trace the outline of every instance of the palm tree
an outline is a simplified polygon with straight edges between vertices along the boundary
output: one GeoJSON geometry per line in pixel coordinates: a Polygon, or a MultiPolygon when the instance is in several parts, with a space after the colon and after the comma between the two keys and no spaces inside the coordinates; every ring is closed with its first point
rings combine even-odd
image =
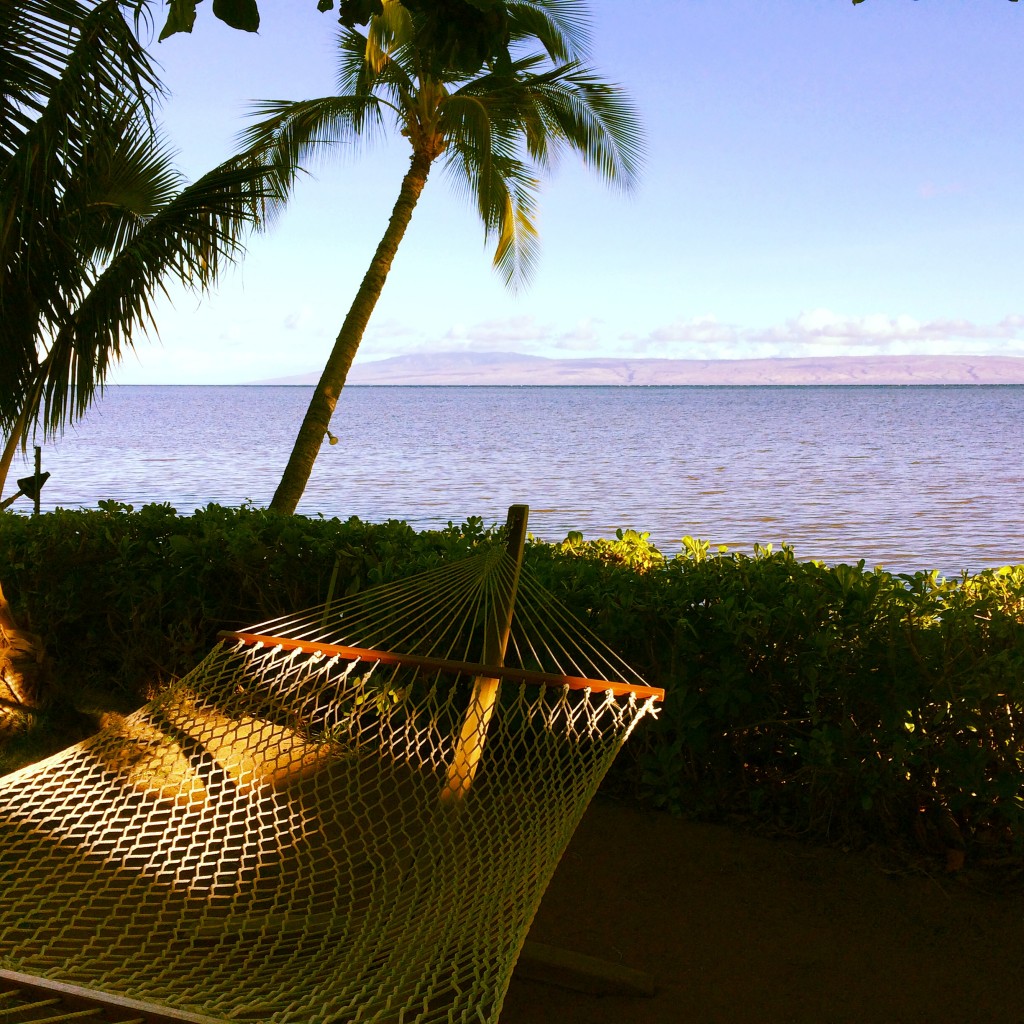
{"type": "Polygon", "coordinates": [[[283,177],[331,143],[348,140],[389,123],[407,139],[412,154],[390,220],[353,300],[306,413],[271,508],[292,514],[303,492],[353,360],[398,248],[433,165],[439,160],[473,199],[488,238],[495,240],[494,265],[512,287],[524,283],[537,259],[535,208],[540,172],[548,169],[562,150],[573,150],[608,181],[628,189],[635,183],[641,157],[641,135],[638,118],[617,87],[604,83],[583,62],[587,42],[585,6],[578,0],[518,0],[507,4],[509,41],[470,78],[426,49],[407,9],[395,0],[383,0],[383,13],[370,17],[366,33],[349,27],[339,34],[339,95],[297,102],[262,102],[253,107],[260,120],[242,134],[245,156],[277,165],[283,177]]]}
{"type": "Polygon", "coordinates": [[[242,160],[228,161],[185,188],[152,117],[161,88],[149,60],[115,0],[10,0],[0,5],[0,267],[0,430],[5,439],[0,457],[0,489],[6,480],[15,452],[37,426],[48,437],[84,413],[104,383],[109,370],[132,342],[135,329],[153,329],[154,301],[172,279],[202,290],[211,287],[223,265],[238,254],[245,229],[260,225],[282,196],[267,169],[242,160]]]}
{"type": "MultiPolygon", "coordinates": [[[[16,451],[36,426],[49,436],[86,411],[137,328],[153,327],[153,301],[171,279],[202,289],[210,287],[224,263],[238,254],[244,229],[259,225],[282,199],[272,170],[240,159],[225,163],[185,188],[153,123],[153,107],[161,89],[147,56],[125,20],[118,0],[1,0],[0,5],[0,436],[5,438],[0,456],[0,490],[5,482],[16,451]]],[[[41,658],[35,637],[21,630],[0,588],[0,709],[34,704],[41,658]]]]}

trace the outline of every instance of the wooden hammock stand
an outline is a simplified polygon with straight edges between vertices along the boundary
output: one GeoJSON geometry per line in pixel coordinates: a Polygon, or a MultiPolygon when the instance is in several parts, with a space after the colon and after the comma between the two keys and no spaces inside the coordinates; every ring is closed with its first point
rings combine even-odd
{"type": "MultiPolygon", "coordinates": [[[[241,632],[221,632],[221,639],[356,660],[473,675],[472,695],[441,795],[441,801],[457,807],[472,785],[486,739],[487,728],[496,704],[501,679],[505,679],[662,700],[665,692],[660,689],[504,666],[526,537],[528,506],[512,505],[507,519],[507,552],[515,562],[510,586],[498,599],[486,625],[482,663],[470,663],[357,647],[349,647],[241,632]]],[[[224,1024],[219,1019],[172,1009],[87,988],[0,969],[0,1019],[14,1023],[53,1024],[66,1021],[101,1022],[108,1024],[224,1024]]],[[[650,974],[527,939],[514,972],[517,976],[594,995],[653,995],[656,986],[650,974]]]]}

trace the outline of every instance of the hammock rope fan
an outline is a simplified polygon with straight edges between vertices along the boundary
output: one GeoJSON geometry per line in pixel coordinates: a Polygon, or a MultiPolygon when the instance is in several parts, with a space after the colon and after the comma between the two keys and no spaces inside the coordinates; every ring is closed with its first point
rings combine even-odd
{"type": "Polygon", "coordinates": [[[462,561],[222,637],[222,641],[198,667],[132,716],[58,755],[0,780],[0,980],[72,992],[87,1008],[65,1016],[15,1016],[0,992],[0,1022],[68,1020],[87,1014],[91,994],[112,1021],[384,1022],[497,1021],[509,979],[546,886],[591,797],[628,734],[662,697],[542,589],[522,567],[527,509],[513,505],[502,539],[462,561]]]}

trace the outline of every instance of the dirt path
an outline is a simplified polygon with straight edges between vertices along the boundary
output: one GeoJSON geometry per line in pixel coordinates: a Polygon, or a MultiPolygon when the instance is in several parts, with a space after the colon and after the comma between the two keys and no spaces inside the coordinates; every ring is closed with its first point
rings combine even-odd
{"type": "Polygon", "coordinates": [[[501,1024],[676,1024],[963,1024],[1024,1022],[1024,897],[992,897],[960,887],[955,881],[888,874],[868,858],[788,841],[761,839],[720,827],[695,825],[660,814],[596,802],[586,815],[546,895],[530,938],[650,972],[658,988],[654,998],[583,995],[520,979],[512,981],[501,1024]]]}

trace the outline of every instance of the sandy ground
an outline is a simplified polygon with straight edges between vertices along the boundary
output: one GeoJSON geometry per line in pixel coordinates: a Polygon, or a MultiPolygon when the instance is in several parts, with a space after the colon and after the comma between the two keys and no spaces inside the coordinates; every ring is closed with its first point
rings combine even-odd
{"type": "Polygon", "coordinates": [[[886,870],[871,857],[784,840],[761,839],[722,827],[697,825],[661,814],[598,801],[588,811],[553,880],[531,932],[532,939],[651,973],[658,989],[653,997],[586,995],[515,977],[501,1017],[502,1024],[556,1021],[571,1024],[720,1024],[946,1024],[1024,1021],[1024,896],[991,896],[947,877],[931,878],[886,870]]]}

